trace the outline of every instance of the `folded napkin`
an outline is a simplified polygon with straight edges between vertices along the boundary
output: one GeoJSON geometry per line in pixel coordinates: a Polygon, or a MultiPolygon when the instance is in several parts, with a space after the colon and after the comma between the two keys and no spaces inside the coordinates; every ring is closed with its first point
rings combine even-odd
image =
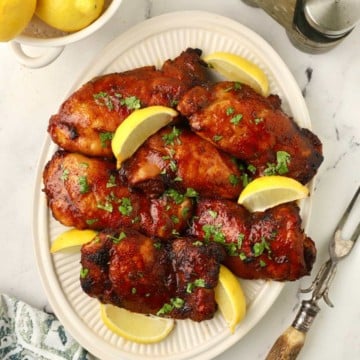
{"type": "Polygon", "coordinates": [[[14,298],[4,294],[0,294],[0,359],[5,360],[93,360],[97,359],[91,355],[78,344],[68,333],[54,315],[35,309],[27,304],[14,298]]]}

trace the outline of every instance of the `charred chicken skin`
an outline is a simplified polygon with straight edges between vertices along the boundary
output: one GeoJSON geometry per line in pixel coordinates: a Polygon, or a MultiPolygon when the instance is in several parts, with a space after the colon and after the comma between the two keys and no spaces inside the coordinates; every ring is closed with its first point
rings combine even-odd
{"type": "Polygon", "coordinates": [[[201,199],[198,203],[193,222],[189,230],[189,235],[199,238],[205,241],[214,241],[222,244],[227,251],[227,256],[224,262],[237,276],[247,279],[271,279],[281,281],[292,281],[309,274],[315,261],[316,253],[314,242],[306,236],[301,228],[301,220],[298,206],[292,202],[269,209],[264,212],[250,213],[243,207],[227,200],[201,199]]]}
{"type": "Polygon", "coordinates": [[[109,303],[136,312],[147,314],[152,314],[179,319],[189,318],[196,321],[200,321],[212,318],[217,308],[214,296],[214,289],[217,285],[220,263],[224,257],[224,252],[220,244],[212,243],[200,245],[190,238],[178,238],[170,242],[161,242],[145,236],[135,230],[124,228],[115,233],[99,233],[93,241],[83,246],[81,250],[81,260],[82,268],[80,278],[82,288],[89,295],[98,299],[103,303],[109,303]]]}
{"type": "Polygon", "coordinates": [[[153,66],[148,66],[120,73],[116,73],[99,76],[85,84],[71,95],[61,106],[57,114],[53,115],[50,119],[48,130],[53,141],[61,147],[66,150],[92,156],[112,156],[110,141],[113,133],[121,122],[135,109],[153,105],[160,105],[174,107],[185,92],[194,86],[204,83],[206,79],[205,73],[206,68],[200,59],[201,51],[196,49],[188,49],[173,60],[167,60],[159,71],[153,66]]]}
{"type": "Polygon", "coordinates": [[[63,224],[81,229],[88,228],[97,230],[106,229],[117,229],[121,226],[131,227],[148,235],[163,238],[170,238],[179,233],[187,226],[187,221],[192,215],[192,200],[186,197],[177,197],[175,202],[171,192],[155,199],[150,199],[141,194],[130,192],[128,188],[121,183],[113,161],[88,157],[79,154],[60,151],[56,152],[45,168],[43,176],[45,185],[44,190],[48,200],[48,204],[55,218],[63,224]]]}
{"type": "Polygon", "coordinates": [[[234,82],[222,82],[207,86],[197,86],[187,92],[178,105],[178,110],[188,118],[193,131],[219,148],[249,164],[256,176],[274,174],[285,175],[294,178],[304,184],[311,180],[323,160],[321,142],[313,133],[306,129],[301,128],[281,110],[279,97],[272,95],[264,97],[257,93],[248,86],[234,82]]]}
{"type": "Polygon", "coordinates": [[[184,193],[189,189],[193,189],[201,196],[208,197],[217,196],[222,198],[233,199],[237,198],[243,187],[240,180],[242,175],[234,159],[188,129],[176,127],[163,129],[148,139],[129,160],[124,163],[120,171],[123,181],[131,187],[141,189],[149,196],[157,196],[162,193],[170,186],[184,193]]]}

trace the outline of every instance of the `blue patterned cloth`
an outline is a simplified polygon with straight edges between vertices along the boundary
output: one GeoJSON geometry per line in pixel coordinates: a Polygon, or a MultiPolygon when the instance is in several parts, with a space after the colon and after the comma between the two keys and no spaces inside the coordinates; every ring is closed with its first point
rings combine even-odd
{"type": "Polygon", "coordinates": [[[0,295],[0,360],[94,360],[96,359],[80,346],[68,333],[54,315],[35,309],[27,304],[7,295],[0,295]]]}

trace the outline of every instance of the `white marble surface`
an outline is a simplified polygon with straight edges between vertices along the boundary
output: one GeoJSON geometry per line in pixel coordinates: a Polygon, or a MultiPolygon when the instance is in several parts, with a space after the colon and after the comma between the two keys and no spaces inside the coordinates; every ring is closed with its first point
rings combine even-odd
{"type": "MultiPolygon", "coordinates": [[[[359,114],[360,90],[360,25],[338,46],[327,54],[313,55],[303,53],[292,46],[283,29],[261,10],[249,7],[238,0],[219,1],[215,0],[124,0],[118,12],[110,22],[97,33],[82,41],[68,46],[54,63],[42,69],[29,69],[17,64],[7,44],[0,43],[0,147],[1,179],[0,196],[2,203],[0,214],[2,233],[0,241],[0,292],[16,296],[38,308],[47,307],[47,301],[41,286],[33,252],[32,228],[33,192],[37,161],[45,135],[49,116],[55,112],[75,80],[102,48],[123,31],[145,19],[163,13],[180,10],[206,10],[229,17],[240,22],[256,32],[271,44],[288,66],[302,90],[306,89],[306,100],[313,124],[313,130],[323,141],[325,160],[319,171],[313,194],[313,207],[308,233],[318,244],[318,256],[314,272],[326,258],[326,242],[351,195],[360,184],[360,123],[359,114]],[[312,68],[312,76],[309,82],[306,73],[307,68],[312,68]]],[[[340,267],[329,294],[336,308],[331,309],[321,302],[321,310],[309,334],[306,345],[298,359],[336,360],[341,359],[360,359],[360,247],[356,249],[340,267]]],[[[298,293],[298,288],[309,284],[310,278],[288,284],[270,310],[252,331],[238,343],[217,358],[225,360],[246,359],[264,359],[274,340],[293,320],[300,300],[307,297],[298,293]]]]}

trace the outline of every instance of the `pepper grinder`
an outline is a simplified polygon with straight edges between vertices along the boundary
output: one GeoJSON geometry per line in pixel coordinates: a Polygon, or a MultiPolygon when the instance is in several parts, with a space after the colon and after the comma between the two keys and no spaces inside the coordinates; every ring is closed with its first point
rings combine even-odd
{"type": "Polygon", "coordinates": [[[323,53],[333,48],[347,37],[355,27],[360,17],[360,0],[243,0],[246,4],[262,8],[267,13],[286,29],[286,31],[292,43],[298,48],[303,51],[311,53],[323,53]]]}

